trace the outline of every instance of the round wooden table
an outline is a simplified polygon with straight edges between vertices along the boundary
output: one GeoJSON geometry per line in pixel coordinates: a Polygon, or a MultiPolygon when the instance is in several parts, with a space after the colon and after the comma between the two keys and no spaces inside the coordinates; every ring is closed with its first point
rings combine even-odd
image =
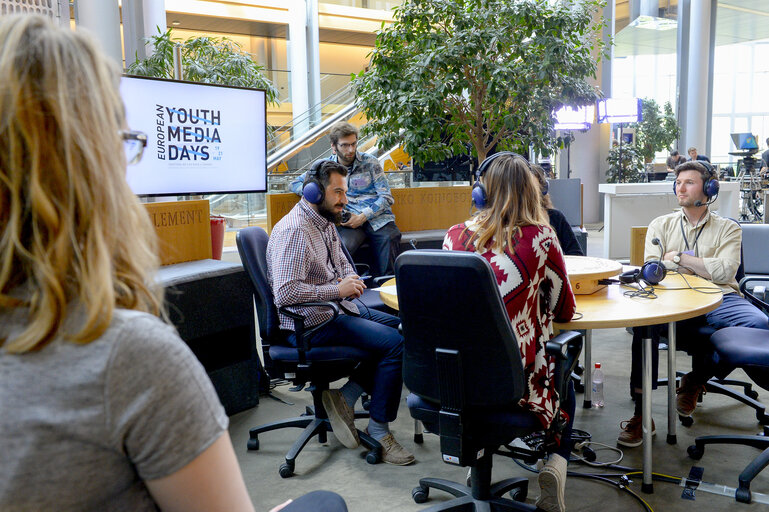
{"type": "Polygon", "coordinates": [[[575,295],[591,294],[601,289],[605,288],[606,285],[599,284],[599,280],[610,278],[622,273],[622,264],[616,261],[602,258],[579,256],[567,256],[564,257],[568,277],[573,291],[575,295]]]}

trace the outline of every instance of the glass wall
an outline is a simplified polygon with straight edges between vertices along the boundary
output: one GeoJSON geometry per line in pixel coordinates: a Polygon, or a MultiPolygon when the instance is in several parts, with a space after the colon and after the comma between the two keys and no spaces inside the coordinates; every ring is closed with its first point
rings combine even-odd
{"type": "Polygon", "coordinates": [[[389,10],[398,5],[402,4],[404,0],[321,0],[320,3],[323,3],[363,8],[385,10],[389,10]]]}
{"type": "Polygon", "coordinates": [[[769,136],[769,93],[766,88],[769,83],[769,38],[757,41],[745,42],[736,44],[717,46],[715,52],[714,67],[713,118],[712,124],[711,159],[714,163],[735,163],[739,157],[727,154],[736,150],[730,137],[730,133],[749,132],[756,135],[761,149],[765,149],[765,141],[769,136]]]}

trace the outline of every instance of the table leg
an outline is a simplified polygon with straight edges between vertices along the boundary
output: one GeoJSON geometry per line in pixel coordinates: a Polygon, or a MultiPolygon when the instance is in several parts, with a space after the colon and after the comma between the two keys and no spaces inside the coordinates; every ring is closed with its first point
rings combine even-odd
{"type": "Polygon", "coordinates": [[[668,425],[667,444],[677,444],[677,438],[676,434],[677,424],[676,397],[676,327],[676,322],[670,322],[668,326],[668,384],[667,388],[668,396],[668,425]]]}
{"type": "Polygon", "coordinates": [[[591,351],[592,341],[592,330],[588,328],[585,332],[584,345],[584,370],[582,376],[582,383],[584,387],[583,404],[583,408],[589,409],[592,405],[592,372],[593,368],[591,351]]]}
{"type": "Polygon", "coordinates": [[[649,327],[643,327],[643,334],[642,338],[643,348],[643,369],[642,392],[642,420],[643,442],[643,478],[641,490],[645,493],[653,493],[652,468],[652,414],[651,410],[652,372],[652,348],[651,331],[649,327]]]}

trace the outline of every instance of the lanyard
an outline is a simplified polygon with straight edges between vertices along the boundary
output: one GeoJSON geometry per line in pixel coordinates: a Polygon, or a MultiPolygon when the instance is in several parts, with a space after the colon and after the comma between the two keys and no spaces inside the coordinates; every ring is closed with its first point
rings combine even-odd
{"type": "MultiPolygon", "coordinates": [[[[683,219],[686,215],[682,212],[680,223],[681,233],[685,243],[685,250],[690,250],[689,243],[685,233],[683,219]]],[[[698,256],[697,242],[706,224],[705,222],[696,234],[695,238],[692,244],[692,248],[693,248],[695,252],[694,256],[698,256]]],[[[697,222],[697,225],[701,221],[707,211],[706,209],[705,211],[697,222]]],[[[695,227],[696,230],[696,224],[695,227]]]]}

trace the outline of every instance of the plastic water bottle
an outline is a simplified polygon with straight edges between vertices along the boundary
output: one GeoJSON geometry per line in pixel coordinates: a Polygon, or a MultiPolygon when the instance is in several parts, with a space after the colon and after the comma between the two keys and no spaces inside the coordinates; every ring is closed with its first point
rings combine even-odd
{"type": "Polygon", "coordinates": [[[604,375],[601,367],[601,363],[595,363],[595,367],[592,376],[592,407],[599,408],[604,407],[604,375]]]}

